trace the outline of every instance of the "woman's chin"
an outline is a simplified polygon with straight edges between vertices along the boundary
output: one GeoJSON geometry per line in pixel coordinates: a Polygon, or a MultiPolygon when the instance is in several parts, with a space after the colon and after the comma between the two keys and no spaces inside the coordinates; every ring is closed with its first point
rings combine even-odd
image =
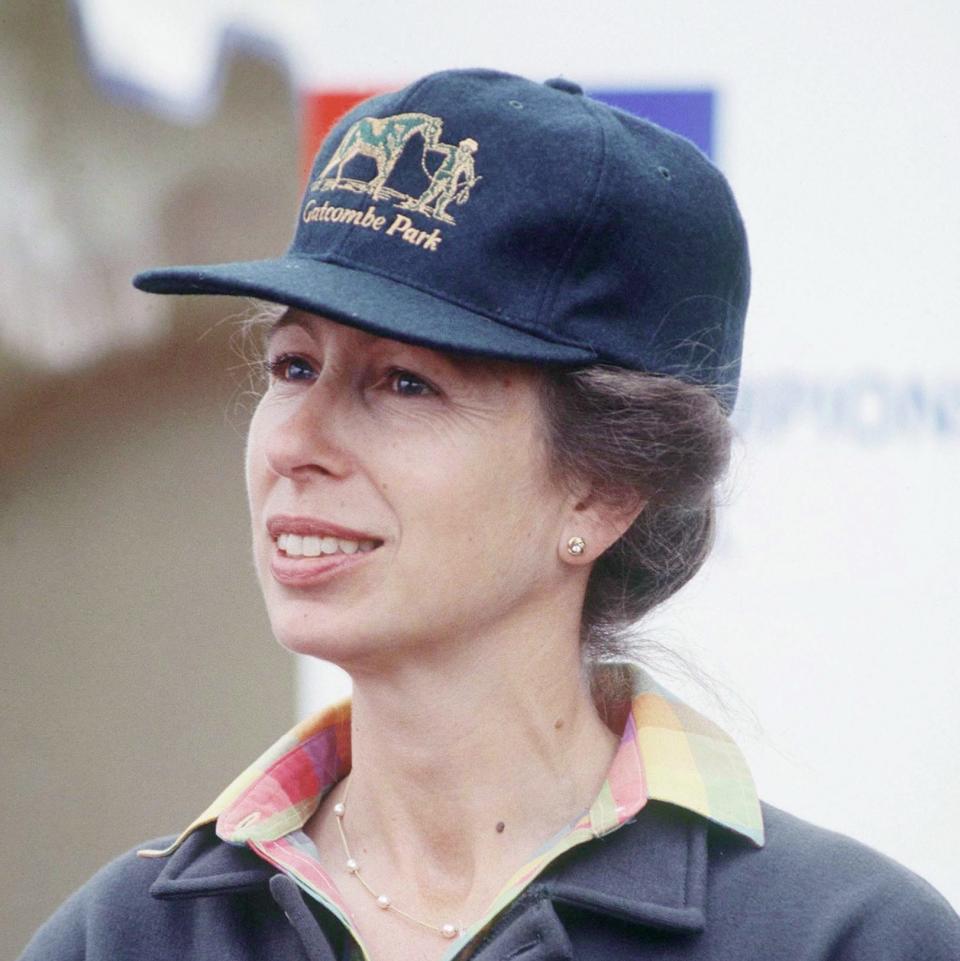
{"type": "Polygon", "coordinates": [[[313,657],[330,662],[346,670],[355,664],[368,662],[373,658],[384,658],[388,647],[375,631],[360,631],[355,621],[346,625],[339,625],[329,619],[322,624],[305,622],[304,618],[291,618],[273,617],[271,621],[275,638],[281,646],[292,653],[313,657]]]}
{"type": "Polygon", "coordinates": [[[274,636],[281,646],[292,653],[315,657],[336,663],[352,649],[356,648],[357,644],[354,638],[332,630],[328,627],[320,630],[307,628],[302,623],[290,625],[273,623],[274,636]]]}

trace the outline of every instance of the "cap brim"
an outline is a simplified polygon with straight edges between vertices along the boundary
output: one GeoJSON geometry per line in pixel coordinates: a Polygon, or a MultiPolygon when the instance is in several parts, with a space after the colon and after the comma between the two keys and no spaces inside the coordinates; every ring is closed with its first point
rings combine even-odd
{"type": "Polygon", "coordinates": [[[200,266],[180,266],[147,270],[136,275],[132,281],[139,290],[163,294],[202,294],[252,297],[305,310],[381,336],[442,350],[544,364],[573,365],[597,361],[597,354],[588,348],[549,341],[391,279],[354,268],[303,257],[288,255],[273,259],[200,266]]]}

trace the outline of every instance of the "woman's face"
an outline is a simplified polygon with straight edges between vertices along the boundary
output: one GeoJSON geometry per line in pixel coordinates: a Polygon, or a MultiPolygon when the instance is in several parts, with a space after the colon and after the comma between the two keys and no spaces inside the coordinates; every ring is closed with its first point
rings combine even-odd
{"type": "Polygon", "coordinates": [[[246,461],[255,561],[273,628],[280,642],[292,650],[321,656],[350,669],[415,651],[418,657],[441,651],[445,643],[465,643],[548,609],[564,571],[559,550],[571,496],[551,480],[535,371],[523,365],[464,359],[372,335],[293,309],[274,328],[267,346],[271,380],[250,425],[246,461]]]}

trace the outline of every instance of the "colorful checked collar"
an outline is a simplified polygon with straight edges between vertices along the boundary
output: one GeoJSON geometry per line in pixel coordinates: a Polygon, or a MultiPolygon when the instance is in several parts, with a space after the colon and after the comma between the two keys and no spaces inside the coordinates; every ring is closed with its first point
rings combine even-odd
{"type": "MultiPolygon", "coordinates": [[[[456,943],[462,946],[520,893],[550,862],[571,848],[616,830],[639,812],[649,799],[668,802],[700,815],[763,846],[764,838],[760,806],[749,770],[739,749],[720,728],[673,696],[637,666],[614,665],[607,670],[629,671],[633,692],[629,706],[623,705],[624,724],[621,740],[605,782],[590,809],[547,841],[532,859],[510,878],[483,918],[475,924],[456,943]]],[[[246,846],[293,878],[352,929],[352,924],[333,881],[321,865],[311,841],[301,830],[327,791],[350,771],[350,703],[344,700],[298,724],[243,772],[166,850],[140,852],[145,857],[170,855],[200,826],[216,821],[216,834],[229,844],[246,846]]]]}

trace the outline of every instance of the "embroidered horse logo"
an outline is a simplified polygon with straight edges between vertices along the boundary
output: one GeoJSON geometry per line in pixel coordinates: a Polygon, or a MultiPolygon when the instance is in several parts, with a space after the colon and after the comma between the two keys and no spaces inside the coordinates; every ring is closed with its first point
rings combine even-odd
{"type": "Polygon", "coordinates": [[[358,120],[349,127],[327,164],[310,186],[311,191],[349,190],[371,195],[374,200],[389,199],[398,207],[419,212],[434,219],[451,224],[457,223],[446,209],[451,203],[466,204],[473,187],[482,179],[476,175],[473,159],[480,145],[470,137],[462,140],[455,146],[441,142],[442,119],[421,113],[406,113],[383,118],[364,117],[358,120]],[[418,198],[387,186],[387,181],[408,144],[416,134],[422,138],[420,165],[429,183],[418,198]],[[377,170],[367,181],[344,175],[344,168],[357,156],[372,158],[377,170]],[[436,155],[441,157],[438,165],[436,155]]]}

